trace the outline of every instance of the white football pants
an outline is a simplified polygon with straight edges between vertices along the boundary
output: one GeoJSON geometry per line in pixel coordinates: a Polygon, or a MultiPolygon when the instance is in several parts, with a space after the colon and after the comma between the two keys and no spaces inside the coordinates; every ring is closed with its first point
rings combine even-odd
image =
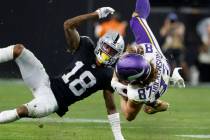
{"type": "Polygon", "coordinates": [[[30,117],[37,118],[46,116],[56,111],[58,108],[57,102],[55,97],[50,87],[50,83],[48,74],[46,73],[45,69],[40,61],[35,57],[33,53],[28,50],[24,48],[20,56],[15,60],[21,72],[22,77],[27,86],[31,89],[34,99],[28,103],[24,104],[28,109],[30,117]]]}

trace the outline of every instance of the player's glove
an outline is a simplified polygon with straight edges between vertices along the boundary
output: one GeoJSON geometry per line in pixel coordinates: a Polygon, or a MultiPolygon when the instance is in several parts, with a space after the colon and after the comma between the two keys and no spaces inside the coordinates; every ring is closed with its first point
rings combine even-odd
{"type": "Polygon", "coordinates": [[[172,75],[170,79],[171,84],[175,86],[178,86],[180,88],[185,88],[185,83],[183,79],[179,73],[179,70],[183,68],[179,67],[176,67],[178,68],[175,68],[172,75]]]}
{"type": "Polygon", "coordinates": [[[104,18],[106,18],[109,14],[113,14],[115,11],[113,8],[109,7],[101,7],[103,8],[99,8],[99,9],[95,11],[98,13],[99,19],[104,18]]]}
{"type": "Polygon", "coordinates": [[[112,86],[115,91],[119,94],[125,97],[127,97],[127,86],[119,82],[112,80],[111,83],[112,86]]]}

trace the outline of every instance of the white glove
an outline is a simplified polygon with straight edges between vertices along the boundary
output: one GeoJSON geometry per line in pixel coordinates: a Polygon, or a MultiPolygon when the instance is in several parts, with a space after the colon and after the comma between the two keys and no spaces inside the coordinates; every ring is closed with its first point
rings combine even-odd
{"type": "Polygon", "coordinates": [[[127,86],[117,81],[113,80],[112,79],[111,84],[112,86],[115,91],[119,94],[125,97],[127,97],[127,86]]]}
{"type": "Polygon", "coordinates": [[[106,18],[109,14],[113,14],[115,11],[113,8],[109,7],[101,7],[103,8],[99,8],[99,9],[95,11],[98,13],[99,17],[99,19],[104,18],[106,18]]]}
{"type": "Polygon", "coordinates": [[[170,82],[172,82],[172,85],[177,86],[180,88],[185,88],[185,83],[183,79],[179,73],[179,70],[183,68],[179,67],[176,67],[174,70],[172,75],[170,79],[170,82]]]}

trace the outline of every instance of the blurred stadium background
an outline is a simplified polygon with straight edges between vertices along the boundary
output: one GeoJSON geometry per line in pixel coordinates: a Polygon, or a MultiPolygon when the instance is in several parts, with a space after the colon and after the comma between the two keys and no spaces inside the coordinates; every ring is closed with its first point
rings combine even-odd
{"type": "MultiPolygon", "coordinates": [[[[200,47],[202,45],[202,41],[199,35],[196,31],[196,27],[201,20],[210,17],[210,0],[150,0],[152,8],[151,13],[148,19],[148,23],[159,41],[161,41],[160,33],[160,29],[169,13],[175,12],[179,18],[180,21],[184,23],[186,29],[184,37],[185,55],[185,59],[189,75],[185,77],[188,84],[187,89],[175,89],[171,88],[164,98],[171,103],[170,111],[152,116],[141,113],[135,121],[131,123],[126,122],[122,116],[122,126],[126,139],[131,140],[191,140],[196,138],[180,137],[177,135],[195,135],[201,139],[205,138],[210,139],[210,118],[210,91],[209,93],[210,85],[208,80],[203,83],[199,78],[200,63],[198,59],[200,47]]],[[[128,22],[133,11],[136,0],[105,0],[101,1],[97,0],[79,0],[75,1],[71,0],[23,0],[19,1],[9,0],[2,0],[0,3],[0,48],[5,47],[11,44],[22,43],[26,45],[41,61],[50,75],[55,75],[62,71],[69,61],[71,61],[71,56],[65,52],[66,44],[63,31],[63,23],[65,19],[89,12],[104,6],[111,6],[121,14],[121,19],[128,22]]],[[[106,115],[101,94],[97,94],[84,101],[72,106],[69,113],[62,120],[52,114],[49,119],[43,120],[38,120],[34,122],[29,121],[21,121],[12,124],[0,126],[0,140],[21,140],[28,139],[33,140],[37,139],[50,140],[58,139],[63,140],[71,139],[84,140],[102,140],[113,139],[110,128],[106,120],[106,115]],[[71,118],[80,120],[74,120],[67,120],[71,118]],[[82,122],[83,118],[87,122],[82,122]]],[[[8,63],[0,64],[0,102],[0,111],[5,109],[12,108],[29,100],[31,97],[29,90],[20,82],[15,81],[11,82],[10,78],[20,79],[20,73],[12,61],[8,63]]],[[[89,22],[82,25],[79,29],[80,34],[89,36],[97,41],[94,32],[94,23],[89,22]]],[[[129,27],[127,27],[125,36],[126,44],[132,43],[134,39],[129,27]]],[[[204,67],[204,71],[209,71],[209,63],[204,67]]],[[[210,58],[210,44],[208,47],[207,54],[210,58]]],[[[210,78],[210,72],[205,76],[210,78]]],[[[116,96],[117,101],[120,99],[116,96]]]]}
{"type": "MultiPolygon", "coordinates": [[[[106,1],[89,0],[85,1],[74,1],[65,0],[61,1],[55,0],[24,0],[20,1],[6,0],[2,0],[0,6],[0,47],[4,47],[10,44],[19,43],[25,44],[28,48],[34,52],[44,65],[50,75],[54,75],[60,72],[71,58],[69,54],[65,53],[66,44],[63,31],[63,23],[65,19],[88,12],[93,11],[98,8],[104,6],[111,6],[121,14],[121,19],[128,22],[133,11],[135,3],[135,0],[127,0],[121,1],[117,0],[113,1],[110,0],[106,1]]],[[[186,28],[184,41],[185,49],[185,59],[189,68],[194,65],[198,65],[197,60],[199,47],[202,43],[200,38],[196,31],[196,26],[201,20],[210,16],[210,0],[167,0],[163,1],[159,0],[150,0],[152,7],[151,13],[148,19],[149,24],[157,38],[160,42],[160,29],[163,24],[166,17],[170,12],[175,12],[178,16],[180,21],[184,23],[186,28]]],[[[11,77],[20,77],[16,66],[9,63],[5,64],[0,64],[0,77],[8,78],[11,77]]],[[[96,41],[94,34],[94,24],[88,22],[80,27],[79,30],[81,35],[87,35],[91,37],[96,41]]],[[[127,26],[125,39],[127,44],[133,42],[134,38],[129,28],[127,26]]],[[[189,75],[186,80],[190,80],[189,75]]]]}

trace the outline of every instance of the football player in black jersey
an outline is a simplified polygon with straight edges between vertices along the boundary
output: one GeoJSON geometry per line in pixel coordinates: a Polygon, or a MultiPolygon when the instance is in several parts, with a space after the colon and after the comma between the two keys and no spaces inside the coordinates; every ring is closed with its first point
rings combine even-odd
{"type": "Polygon", "coordinates": [[[13,110],[4,111],[0,113],[0,123],[9,123],[24,117],[37,118],[44,117],[56,112],[59,116],[63,116],[68,110],[68,106],[89,96],[99,90],[103,90],[103,93],[108,114],[108,118],[110,122],[115,139],[116,140],[124,140],[121,131],[119,113],[117,113],[113,97],[113,93],[114,91],[111,86],[111,81],[113,73],[112,65],[114,65],[117,59],[122,53],[124,49],[124,42],[122,37],[117,32],[109,32],[100,38],[96,46],[94,44],[90,37],[80,36],[76,29],[80,24],[88,20],[95,20],[107,17],[109,14],[113,14],[114,10],[109,7],[102,7],[94,12],[82,15],[69,19],[64,22],[64,29],[66,38],[68,45],[68,49],[73,55],[72,61],[69,64],[63,73],[56,77],[49,77],[40,61],[28,50],[21,44],[12,45],[5,48],[0,48],[0,63],[11,60],[15,60],[21,72],[24,81],[31,90],[34,97],[33,100],[13,110]]]}

